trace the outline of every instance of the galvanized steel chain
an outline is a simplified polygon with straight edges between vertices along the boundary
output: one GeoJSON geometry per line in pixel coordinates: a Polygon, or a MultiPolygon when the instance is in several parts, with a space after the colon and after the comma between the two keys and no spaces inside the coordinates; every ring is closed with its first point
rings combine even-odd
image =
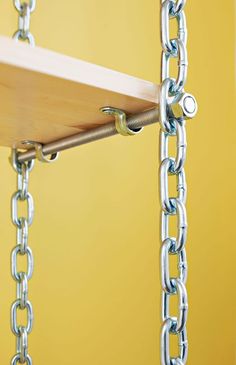
{"type": "Polygon", "coordinates": [[[21,0],[13,0],[14,5],[19,14],[18,23],[18,30],[14,33],[13,37],[14,39],[19,40],[28,41],[31,46],[34,46],[35,44],[34,36],[31,34],[30,29],[30,23],[31,13],[35,10],[36,4],[36,0],[30,0],[27,2],[25,1],[21,2],[21,0]]]}
{"type": "Polygon", "coordinates": [[[187,271],[186,251],[185,247],[187,236],[187,227],[186,198],[187,190],[184,167],[186,156],[186,139],[185,120],[193,117],[197,111],[197,103],[193,96],[184,92],[184,87],[186,82],[188,65],[186,44],[187,38],[186,20],[184,10],[186,0],[161,0],[161,29],[162,55],[160,101],[160,123],[161,127],[160,136],[160,189],[161,211],[161,240],[162,244],[160,258],[162,294],[162,314],[161,349],[161,365],[186,365],[188,347],[186,325],[188,309],[188,303],[186,287],[187,271]],[[178,335],[179,347],[179,354],[176,358],[170,355],[170,335],[178,335]],[[178,277],[171,277],[169,266],[170,255],[175,255],[178,260],[178,277]],[[177,193],[175,197],[169,196],[169,180],[173,175],[177,180],[177,193]],[[175,317],[170,312],[170,299],[173,295],[178,297],[178,312],[175,317]],[[169,138],[176,138],[176,157],[169,156],[168,146],[169,138]],[[169,226],[172,215],[177,218],[177,232],[176,237],[171,237],[169,226]],[[178,70],[176,78],[170,77],[170,62],[173,58],[178,61],[178,70]],[[170,38],[170,25],[171,19],[177,20],[178,34],[176,38],[170,38]]]}
{"type": "Polygon", "coordinates": [[[12,223],[17,227],[16,245],[13,249],[11,255],[11,274],[17,285],[17,298],[13,303],[11,307],[11,329],[16,337],[16,355],[12,358],[11,363],[13,365],[17,365],[18,363],[32,365],[32,360],[28,352],[28,336],[32,330],[33,324],[33,310],[32,305],[28,297],[28,283],[32,276],[34,264],[33,255],[32,251],[28,244],[28,227],[32,224],[34,215],[34,203],[32,195],[28,192],[29,175],[34,165],[34,160],[27,162],[20,163],[17,159],[17,150],[13,148],[12,153],[11,162],[14,169],[17,173],[17,190],[12,197],[12,223]],[[23,325],[18,323],[17,314],[20,311],[26,311],[27,315],[27,323],[23,325]],[[18,268],[18,261],[20,256],[26,257],[27,267],[26,271],[20,271],[18,268]],[[27,212],[26,216],[19,215],[19,202],[27,204],[27,212]]]}

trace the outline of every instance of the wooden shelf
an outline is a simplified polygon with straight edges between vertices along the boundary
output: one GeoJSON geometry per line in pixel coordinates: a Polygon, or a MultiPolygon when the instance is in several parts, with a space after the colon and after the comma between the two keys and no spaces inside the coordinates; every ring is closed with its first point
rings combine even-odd
{"type": "Polygon", "coordinates": [[[156,84],[99,66],[37,47],[33,48],[21,42],[17,43],[11,39],[0,36],[0,97],[1,101],[0,114],[0,146],[21,147],[20,140],[33,140],[43,143],[47,143],[94,128],[102,124],[110,122],[112,118],[106,117],[99,111],[100,107],[110,105],[125,110],[129,116],[154,107],[158,104],[159,88],[156,84]]]}

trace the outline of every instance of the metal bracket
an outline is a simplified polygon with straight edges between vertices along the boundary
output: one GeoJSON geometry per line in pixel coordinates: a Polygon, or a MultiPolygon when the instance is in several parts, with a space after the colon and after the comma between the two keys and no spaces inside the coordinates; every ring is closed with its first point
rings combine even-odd
{"type": "Polygon", "coordinates": [[[22,141],[22,144],[27,145],[33,146],[35,149],[36,155],[36,159],[37,157],[38,161],[45,163],[49,163],[53,162],[57,160],[60,152],[52,153],[49,158],[46,157],[43,152],[43,146],[41,143],[33,141],[25,140],[27,141],[22,141]]]}
{"type": "Polygon", "coordinates": [[[128,127],[126,118],[126,114],[124,111],[114,107],[106,106],[107,107],[103,107],[99,110],[103,113],[107,115],[111,115],[115,117],[115,127],[117,132],[123,136],[130,136],[135,135],[141,132],[143,128],[142,127],[137,129],[131,129],[128,127]]]}

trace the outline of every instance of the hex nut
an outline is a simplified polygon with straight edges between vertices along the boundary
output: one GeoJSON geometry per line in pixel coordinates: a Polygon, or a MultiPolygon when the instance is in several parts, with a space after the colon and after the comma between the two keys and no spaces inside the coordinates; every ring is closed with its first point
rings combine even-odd
{"type": "Polygon", "coordinates": [[[173,98],[173,102],[169,105],[170,111],[171,116],[176,119],[191,119],[196,115],[198,107],[197,104],[196,100],[193,95],[192,95],[188,93],[183,93],[178,96],[173,98]]]}

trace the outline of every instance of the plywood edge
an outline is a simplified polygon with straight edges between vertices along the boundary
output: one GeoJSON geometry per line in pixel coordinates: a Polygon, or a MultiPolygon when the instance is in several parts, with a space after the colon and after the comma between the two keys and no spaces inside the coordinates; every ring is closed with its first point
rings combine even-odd
{"type": "Polygon", "coordinates": [[[16,43],[14,40],[0,35],[0,63],[6,64],[36,72],[64,79],[94,87],[144,100],[156,104],[159,102],[159,89],[158,85],[151,82],[97,65],[54,52],[40,47],[31,47],[27,44],[20,42],[16,43]]]}

